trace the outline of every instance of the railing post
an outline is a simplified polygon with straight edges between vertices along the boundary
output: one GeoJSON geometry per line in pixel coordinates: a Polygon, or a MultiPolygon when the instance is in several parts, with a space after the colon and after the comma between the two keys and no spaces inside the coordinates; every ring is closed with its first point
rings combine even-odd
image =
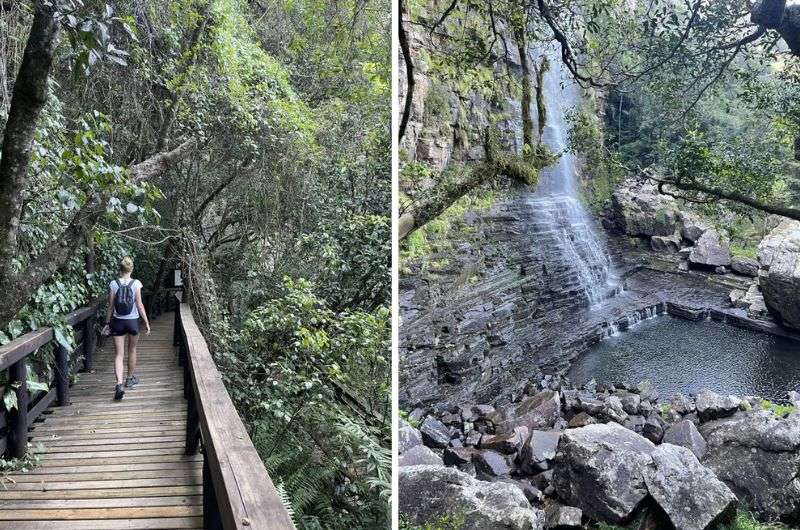
{"type": "Polygon", "coordinates": [[[9,384],[12,388],[16,387],[15,390],[17,401],[17,407],[9,413],[9,440],[10,444],[9,451],[11,458],[21,458],[27,453],[28,413],[29,395],[27,389],[27,377],[26,360],[22,359],[9,367],[9,384]]]}
{"type": "Polygon", "coordinates": [[[93,357],[96,347],[96,334],[95,329],[96,319],[96,315],[92,314],[84,323],[84,371],[91,372],[93,368],[93,357]]]}
{"type": "Polygon", "coordinates": [[[174,315],[173,343],[173,346],[177,347],[181,344],[180,335],[180,330],[181,326],[180,321],[180,309],[179,304],[176,308],[174,315]]]}
{"type": "Polygon", "coordinates": [[[214,487],[207,455],[205,455],[202,473],[203,481],[203,527],[207,530],[222,530],[223,528],[215,490],[214,487]]]}
{"type": "Polygon", "coordinates": [[[197,454],[200,440],[200,435],[199,416],[196,402],[193,395],[188,399],[187,410],[186,437],[185,455],[192,455],[197,454]]]}
{"type": "Polygon", "coordinates": [[[60,345],[57,345],[55,350],[56,372],[55,376],[57,397],[58,406],[64,406],[69,404],[69,399],[68,392],[69,386],[68,384],[69,378],[68,359],[69,355],[67,349],[60,345]]]}

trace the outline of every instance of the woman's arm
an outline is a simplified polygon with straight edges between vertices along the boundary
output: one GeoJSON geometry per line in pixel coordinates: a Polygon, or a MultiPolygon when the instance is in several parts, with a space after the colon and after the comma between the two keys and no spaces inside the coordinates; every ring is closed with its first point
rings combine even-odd
{"type": "Polygon", "coordinates": [[[113,290],[109,286],[109,294],[108,298],[106,316],[103,329],[101,333],[106,334],[110,333],[110,324],[113,313],[114,299],[114,294],[113,290]]]}
{"type": "Polygon", "coordinates": [[[146,334],[149,335],[150,333],[150,326],[148,318],[142,300],[141,295],[141,291],[142,287],[140,283],[140,287],[136,291],[136,303],[138,311],[140,316],[144,321],[146,329],[146,334]]]}

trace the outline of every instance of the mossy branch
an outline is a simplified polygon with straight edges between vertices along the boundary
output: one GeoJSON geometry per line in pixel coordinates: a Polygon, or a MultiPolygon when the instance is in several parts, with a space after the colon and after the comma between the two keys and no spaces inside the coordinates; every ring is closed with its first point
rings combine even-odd
{"type": "Polygon", "coordinates": [[[484,136],[485,159],[471,168],[463,178],[444,179],[413,202],[401,213],[399,224],[399,239],[402,240],[415,231],[437,217],[457,200],[483,184],[493,181],[502,175],[515,182],[531,186],[538,185],[540,169],[553,163],[557,158],[544,146],[539,146],[522,155],[510,154],[502,151],[495,136],[487,129],[484,136]]]}

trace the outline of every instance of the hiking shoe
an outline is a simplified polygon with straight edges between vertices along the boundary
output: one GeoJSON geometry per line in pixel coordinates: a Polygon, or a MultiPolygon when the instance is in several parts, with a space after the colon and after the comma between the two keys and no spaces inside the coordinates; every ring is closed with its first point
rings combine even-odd
{"type": "Polygon", "coordinates": [[[123,385],[121,384],[117,384],[115,388],[115,391],[114,400],[120,400],[123,398],[124,394],[123,385]]]}
{"type": "Polygon", "coordinates": [[[132,389],[136,387],[139,383],[138,377],[134,375],[127,377],[125,384],[125,387],[131,388],[132,389]]]}

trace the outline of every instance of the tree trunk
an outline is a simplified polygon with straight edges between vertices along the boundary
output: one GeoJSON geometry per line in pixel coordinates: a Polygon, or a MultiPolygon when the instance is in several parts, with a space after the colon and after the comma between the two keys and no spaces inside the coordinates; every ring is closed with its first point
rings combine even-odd
{"type": "Polygon", "coordinates": [[[544,76],[549,68],[549,62],[546,56],[543,56],[541,65],[536,70],[537,85],[536,86],[536,96],[538,119],[538,142],[541,143],[543,136],[547,120],[547,114],[544,87],[544,76]]]}
{"type": "Polygon", "coordinates": [[[400,45],[405,65],[407,85],[403,110],[399,126],[398,141],[402,139],[405,133],[412,109],[413,97],[415,85],[414,74],[414,67],[407,35],[403,22],[403,16],[407,11],[404,0],[400,0],[400,13],[398,19],[398,29],[400,45]]]}
{"type": "Polygon", "coordinates": [[[14,86],[9,113],[4,132],[0,162],[0,276],[6,275],[17,249],[17,235],[23,203],[22,191],[26,185],[34,135],[39,116],[47,101],[48,81],[59,34],[59,25],[54,16],[55,6],[40,0],[36,4],[32,26],[14,86]]]}
{"type": "Polygon", "coordinates": [[[525,29],[515,29],[515,39],[517,43],[522,71],[522,97],[521,101],[523,129],[523,145],[528,147],[522,153],[531,152],[534,148],[533,125],[531,110],[532,101],[531,78],[531,70],[527,47],[527,37],[525,29]]]}

